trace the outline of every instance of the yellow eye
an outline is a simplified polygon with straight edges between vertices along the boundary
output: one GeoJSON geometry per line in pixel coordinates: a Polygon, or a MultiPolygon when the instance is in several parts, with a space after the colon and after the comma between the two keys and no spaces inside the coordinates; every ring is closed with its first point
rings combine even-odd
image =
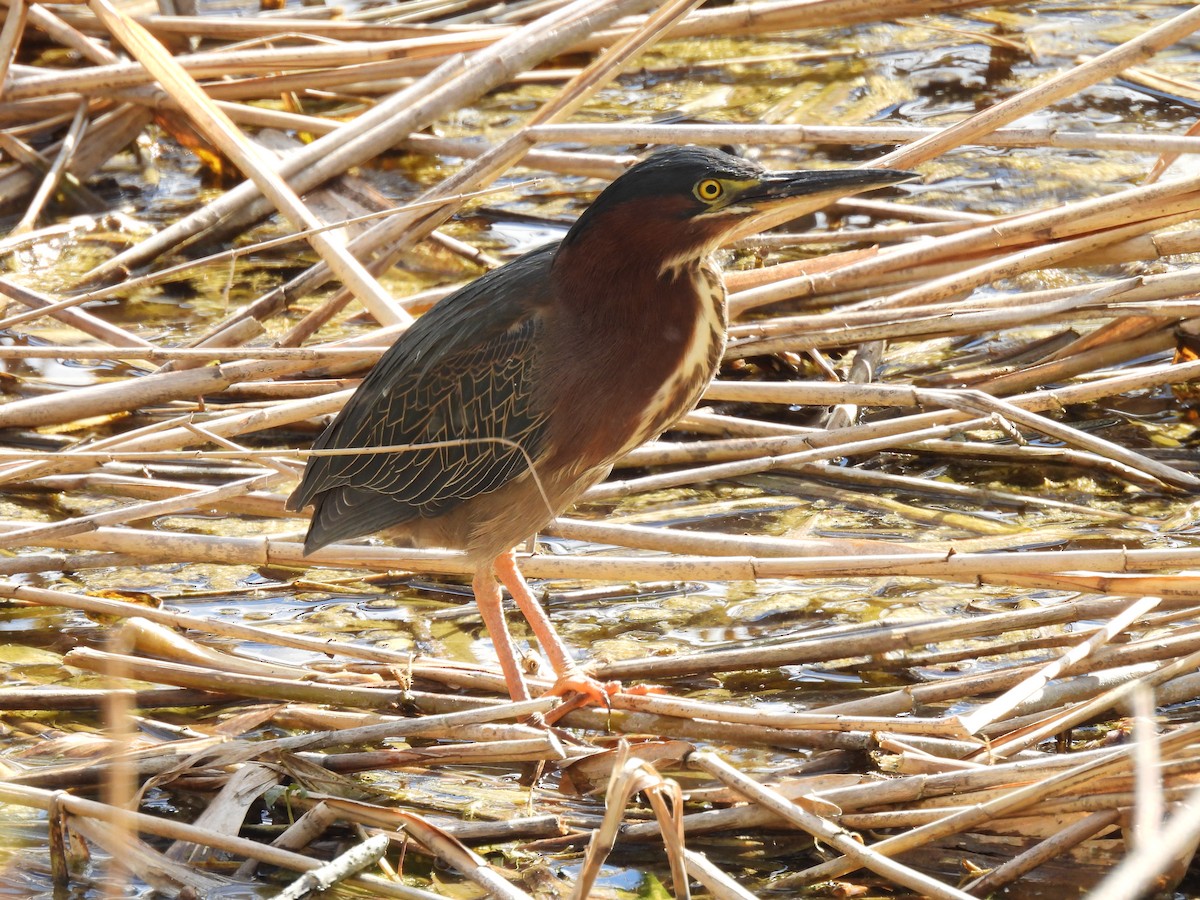
{"type": "Polygon", "coordinates": [[[724,192],[724,188],[720,181],[713,179],[705,179],[697,183],[694,193],[697,198],[707,203],[712,203],[721,197],[724,192]]]}

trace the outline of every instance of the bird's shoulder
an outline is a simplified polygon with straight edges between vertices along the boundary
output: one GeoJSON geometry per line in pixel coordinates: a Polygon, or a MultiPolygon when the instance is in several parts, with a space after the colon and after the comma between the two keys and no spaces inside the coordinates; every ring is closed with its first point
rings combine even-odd
{"type": "Polygon", "coordinates": [[[556,245],[546,245],[488,273],[439,302],[415,322],[379,360],[339,416],[334,427],[321,436],[319,446],[344,446],[364,442],[394,442],[430,437],[443,429],[425,413],[439,404],[478,406],[488,403],[492,395],[518,386],[544,329],[546,314],[551,305],[547,277],[556,245]]]}
{"type": "Polygon", "coordinates": [[[549,244],[534,250],[505,265],[487,273],[445,298],[420,317],[386,355],[395,357],[392,363],[419,362],[431,355],[450,355],[465,349],[477,349],[487,346],[490,341],[502,341],[505,334],[545,315],[550,306],[551,296],[548,286],[556,244],[549,244]]]}

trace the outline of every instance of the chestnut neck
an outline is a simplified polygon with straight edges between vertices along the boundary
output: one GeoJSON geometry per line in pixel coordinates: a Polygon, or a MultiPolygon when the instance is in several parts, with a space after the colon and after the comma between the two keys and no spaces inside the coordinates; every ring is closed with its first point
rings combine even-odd
{"type": "Polygon", "coordinates": [[[616,324],[627,329],[631,321],[649,323],[682,315],[695,306],[691,288],[714,243],[709,236],[685,218],[672,216],[668,210],[656,210],[652,220],[640,217],[634,204],[619,206],[591,216],[586,228],[575,227],[564,239],[555,256],[552,269],[559,286],[559,301],[574,315],[590,321],[616,324]]]}

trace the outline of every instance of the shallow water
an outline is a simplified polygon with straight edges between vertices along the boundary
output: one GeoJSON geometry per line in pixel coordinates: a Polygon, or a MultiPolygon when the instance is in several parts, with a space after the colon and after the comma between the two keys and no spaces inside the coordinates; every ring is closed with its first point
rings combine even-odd
{"type": "MultiPolygon", "coordinates": [[[[1062,3],[987,7],[952,16],[763,37],[695,39],[662,44],[585,108],[578,121],[646,120],[681,115],[704,121],[943,126],[996,102],[1187,8],[1187,3],[1062,3]],[[816,51],[829,55],[797,64],[788,57],[816,51]]],[[[854,489],[820,495],[808,480],[784,475],[754,476],[696,491],[675,489],[579,508],[576,515],[693,530],[784,537],[859,537],[935,543],[1025,532],[1027,547],[1152,546],[1169,517],[1186,514],[1178,499],[1059,466],[1040,471],[976,460],[885,454],[860,462],[863,467],[1054,499],[1143,518],[1113,523],[1075,511],[976,505],[906,493],[854,489]]],[[[1017,608],[1067,594],[1054,591],[953,583],[934,578],[837,578],[711,583],[689,581],[654,592],[572,600],[579,584],[551,583],[551,614],[566,641],[605,661],[705,650],[765,646],[832,624],[916,619],[950,610],[1017,608]]],[[[334,589],[294,587],[295,571],[183,563],[22,575],[28,585],[145,598],[191,614],[478,662],[492,662],[491,648],[465,589],[430,578],[367,584],[344,572],[307,573],[334,589]]],[[[949,210],[1001,214],[1094,196],[1140,183],[1155,157],[1139,153],[967,147],[920,166],[923,181],[900,194],[906,201],[949,210]]],[[[121,242],[161,227],[215,195],[194,158],[165,138],[110,163],[93,188],[125,216],[6,258],[9,274],[43,290],[64,289],[121,242]]],[[[192,269],[173,282],[89,307],[90,312],[165,346],[187,342],[312,260],[295,246],[192,269]]],[[[537,175],[538,181],[475,204],[445,230],[504,260],[560,235],[601,185],[593,179],[537,175]]],[[[680,678],[671,690],[695,697],[797,711],[910,680],[912,672],[865,666],[860,661],[680,678]]],[[[60,654],[74,646],[103,646],[110,627],[79,614],[0,609],[0,669],[11,683],[93,686],[98,678],[60,665],[60,654]]],[[[1020,125],[1058,130],[1182,134],[1196,119],[1196,102],[1113,80],[1083,92],[1020,125]]],[[[1194,465],[1195,424],[1168,390],[1130,395],[1070,415],[1123,446],[1182,451],[1181,466],[1194,465]]],[[[466,769],[451,790],[441,777],[402,784],[389,772],[373,777],[379,789],[412,791],[417,807],[458,817],[511,815],[530,799],[513,772],[466,769]]],[[[880,369],[883,381],[922,381],[1056,333],[1058,326],[984,333],[973,338],[890,344],[880,369]]],[[[768,833],[740,843],[715,837],[701,848],[765,892],[775,878],[811,862],[789,839],[768,833]]],[[[558,89],[545,84],[505,88],[435,128],[447,137],[501,134],[558,89]]],[[[0,359],[0,392],[35,382],[64,388],[126,377],[137,365],[0,359]]],[[[1109,264],[1045,271],[994,284],[979,294],[1060,288],[1124,274],[1165,272],[1196,263],[1187,256],[1149,263],[1109,264]]],[[[360,176],[397,203],[439,180],[458,163],[396,154],[360,176]]],[[[480,269],[441,250],[412,253],[387,282],[397,296],[473,278],[480,269]]],[[[111,502],[96,495],[0,493],[0,517],[34,523],[95,511],[111,502]]],[[[660,848],[622,848],[606,869],[602,884],[620,895],[650,896],[667,872],[660,848]]],[[[855,162],[876,157],[887,147],[827,146],[741,149],[772,167],[855,162]]],[[[254,517],[188,516],[161,520],[161,528],[230,535],[293,534],[302,523],[254,517]]],[[[37,723],[68,731],[96,724],[66,716],[8,716],[0,753],[12,757],[38,742],[37,723]]],[[[41,818],[33,814],[0,824],[0,848],[42,854],[41,818]]],[[[48,873],[21,865],[0,874],[0,897],[50,896],[48,873]]],[[[0,334],[0,346],[76,341],[74,333],[40,322],[0,334]]],[[[1186,78],[1195,73],[1200,46],[1193,38],[1153,62],[1157,72],[1186,78]]],[[[580,823],[600,814],[600,804],[544,793],[535,802],[580,823]]],[[[784,769],[798,758],[773,750],[736,752],[763,771],[784,769]]],[[[319,333],[324,340],[371,330],[370,322],[349,313],[319,333]]],[[[241,644],[241,652],[283,662],[311,662],[303,652],[241,644]]],[[[267,326],[274,338],[319,302],[307,297],[267,326]]],[[[820,216],[798,227],[867,227],[866,216],[820,216]]],[[[771,411],[789,425],[815,422],[813,409],[771,411]]],[[[741,249],[722,258],[730,269],[754,265],[755,252],[741,249]]],[[[599,552],[600,548],[556,539],[543,551],[599,552]]],[[[1175,528],[1168,538],[1173,545],[1196,544],[1195,530],[1175,528]]],[[[240,239],[246,243],[280,232],[270,222],[240,239]]],[[[550,868],[568,878],[579,860],[566,856],[550,868]]],[[[74,896],[101,896],[100,881],[74,896]]],[[[178,792],[163,792],[156,802],[178,803],[178,792]]],[[[174,413],[157,409],[139,422],[174,413]]],[[[788,255],[820,254],[817,245],[788,255]]],[[[63,439],[95,436],[73,429],[63,439]]],[[[187,713],[161,716],[182,723],[187,713]]]]}

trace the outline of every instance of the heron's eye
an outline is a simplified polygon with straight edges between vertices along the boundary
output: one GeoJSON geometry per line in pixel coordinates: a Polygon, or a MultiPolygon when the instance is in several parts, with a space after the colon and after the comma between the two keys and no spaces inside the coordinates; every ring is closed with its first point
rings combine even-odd
{"type": "Polygon", "coordinates": [[[724,187],[719,180],[709,178],[698,182],[694,189],[694,193],[697,198],[706,203],[712,203],[721,197],[724,192],[724,187]]]}

